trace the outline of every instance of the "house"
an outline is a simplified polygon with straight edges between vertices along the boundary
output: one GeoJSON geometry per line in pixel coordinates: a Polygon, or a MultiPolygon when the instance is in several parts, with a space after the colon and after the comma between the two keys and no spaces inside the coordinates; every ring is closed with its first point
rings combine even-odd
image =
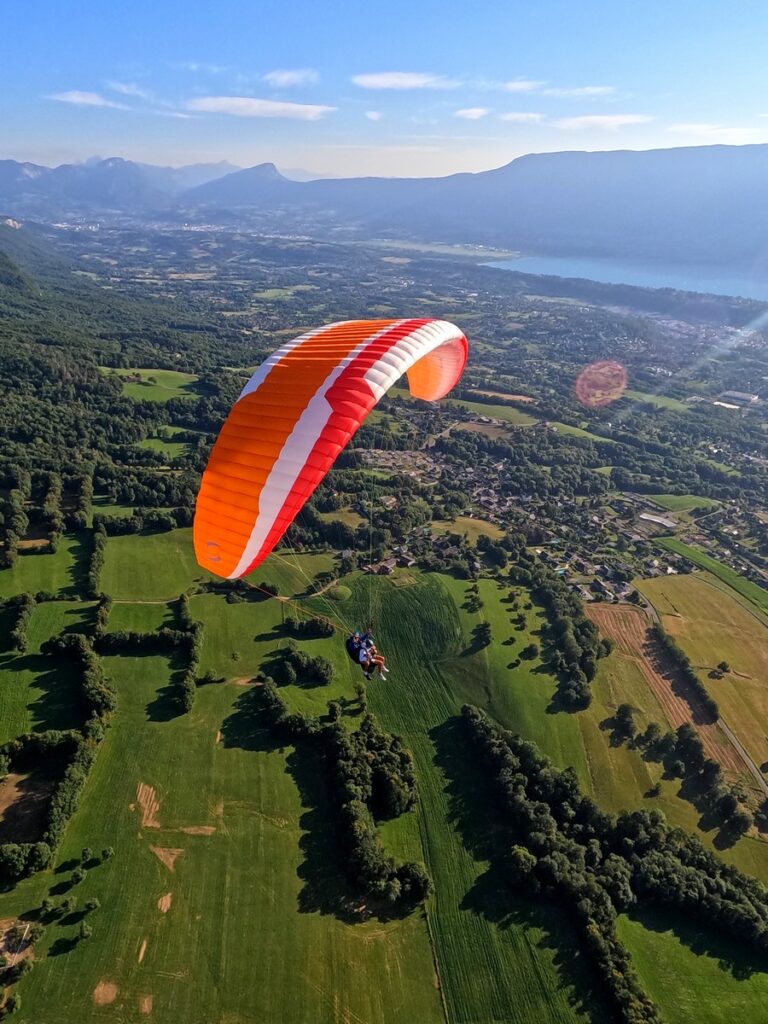
{"type": "Polygon", "coordinates": [[[722,393],[720,397],[721,402],[725,403],[729,402],[734,403],[738,406],[743,406],[755,403],[759,400],[759,396],[755,394],[729,390],[722,393]]]}

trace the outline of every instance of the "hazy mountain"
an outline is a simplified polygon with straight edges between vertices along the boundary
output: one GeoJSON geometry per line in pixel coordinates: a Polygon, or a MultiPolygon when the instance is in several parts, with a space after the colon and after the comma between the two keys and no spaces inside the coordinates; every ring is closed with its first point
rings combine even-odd
{"type": "MultiPolygon", "coordinates": [[[[280,202],[294,195],[294,190],[302,188],[301,183],[293,182],[281,175],[273,163],[263,163],[209,182],[187,192],[181,199],[186,202],[200,203],[226,207],[260,205],[274,201],[280,202]]],[[[302,203],[300,192],[295,192],[296,202],[302,203]]]]}
{"type": "Polygon", "coordinates": [[[22,214],[55,215],[85,210],[136,213],[165,207],[182,192],[238,171],[238,167],[226,162],[190,165],[178,168],[142,164],[114,157],[106,159],[94,158],[79,164],[65,164],[52,168],[9,160],[0,161],[0,207],[22,214]]]}
{"type": "Polygon", "coordinates": [[[177,168],[156,167],[114,158],[48,169],[34,164],[0,161],[0,209],[41,219],[75,213],[164,214],[184,217],[191,211],[230,222],[245,210],[279,211],[287,225],[293,212],[297,224],[310,225],[312,213],[329,223],[355,227],[362,234],[488,244],[534,253],[621,256],[656,262],[716,262],[745,265],[768,262],[768,145],[734,147],[718,146],[647,151],[571,152],[527,155],[491,171],[438,178],[363,178],[292,180],[268,162],[241,171],[225,163],[177,168]]]}
{"type": "Polygon", "coordinates": [[[339,220],[357,223],[370,232],[404,233],[408,237],[483,243],[547,254],[589,254],[687,262],[734,262],[749,264],[765,258],[768,235],[768,145],[735,147],[719,146],[647,151],[573,152],[527,155],[493,171],[420,179],[357,178],[291,182],[266,165],[229,175],[183,195],[183,203],[227,207],[267,208],[271,206],[332,212],[339,220]]]}
{"type": "Polygon", "coordinates": [[[301,168],[284,168],[282,167],[278,169],[284,177],[290,180],[302,182],[336,177],[327,173],[314,172],[301,168]]]}

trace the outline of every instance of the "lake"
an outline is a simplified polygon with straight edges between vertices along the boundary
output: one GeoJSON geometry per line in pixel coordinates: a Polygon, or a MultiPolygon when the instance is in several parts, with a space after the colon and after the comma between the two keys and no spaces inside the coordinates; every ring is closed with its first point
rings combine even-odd
{"type": "Polygon", "coordinates": [[[726,296],[736,296],[768,301],[768,280],[764,268],[762,273],[739,272],[710,266],[658,265],[649,266],[641,263],[605,258],[523,256],[516,259],[491,262],[485,265],[522,273],[570,278],[582,278],[602,283],[620,284],[651,288],[671,288],[685,291],[708,293],[726,296]]]}

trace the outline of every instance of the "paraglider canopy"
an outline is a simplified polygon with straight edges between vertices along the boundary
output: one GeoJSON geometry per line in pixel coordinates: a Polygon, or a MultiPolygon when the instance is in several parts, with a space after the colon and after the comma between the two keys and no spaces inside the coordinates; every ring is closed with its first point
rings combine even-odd
{"type": "Polygon", "coordinates": [[[428,319],[347,321],[324,326],[284,344],[256,370],[233,407],[214,446],[201,483],[194,520],[195,555],[200,566],[221,577],[233,579],[246,575],[267,557],[373,407],[405,372],[413,397],[435,402],[449,392],[461,377],[469,350],[463,333],[447,321],[428,319]]]}

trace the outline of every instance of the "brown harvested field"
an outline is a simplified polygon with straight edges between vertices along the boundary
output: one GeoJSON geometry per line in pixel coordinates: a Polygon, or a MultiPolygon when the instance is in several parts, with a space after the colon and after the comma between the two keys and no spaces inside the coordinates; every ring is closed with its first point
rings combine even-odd
{"type": "Polygon", "coordinates": [[[153,1004],[153,997],[151,993],[140,997],[139,1000],[139,1007],[140,1013],[147,1015],[152,1012],[153,1004]]]}
{"type": "Polygon", "coordinates": [[[146,952],[147,946],[147,939],[144,939],[141,944],[140,948],[138,952],[138,963],[142,963],[146,952]]]}
{"type": "Polygon", "coordinates": [[[40,839],[53,786],[51,781],[38,775],[24,775],[10,772],[0,782],[0,842],[34,842],[40,839]]]}
{"type": "Polygon", "coordinates": [[[160,806],[155,790],[152,786],[139,782],[137,788],[137,801],[141,811],[141,821],[142,827],[156,829],[162,827],[157,816],[159,812],[160,806]]]}
{"type": "Polygon", "coordinates": [[[172,905],[172,893],[168,892],[159,898],[157,902],[157,906],[161,913],[166,914],[172,905]]]}
{"type": "Polygon", "coordinates": [[[213,835],[216,831],[216,827],[212,826],[186,826],[179,829],[182,833],[197,836],[208,836],[213,835]]]}
{"type": "Polygon", "coordinates": [[[694,724],[699,733],[708,756],[719,762],[724,771],[740,775],[746,771],[746,765],[718,725],[706,712],[697,696],[678,674],[653,638],[648,619],[643,611],[631,605],[593,604],[587,606],[587,613],[603,633],[614,641],[616,654],[635,663],[642,673],[648,685],[664,711],[669,724],[674,728],[686,722],[694,724]]]}
{"type": "Polygon", "coordinates": [[[664,627],[688,655],[701,680],[718,702],[722,718],[734,732],[758,767],[768,761],[768,619],[710,574],[696,572],[686,575],[670,576],[638,581],[638,587],[660,616],[664,627]],[[731,669],[721,678],[712,678],[712,671],[722,659],[727,661],[731,669]]]}

